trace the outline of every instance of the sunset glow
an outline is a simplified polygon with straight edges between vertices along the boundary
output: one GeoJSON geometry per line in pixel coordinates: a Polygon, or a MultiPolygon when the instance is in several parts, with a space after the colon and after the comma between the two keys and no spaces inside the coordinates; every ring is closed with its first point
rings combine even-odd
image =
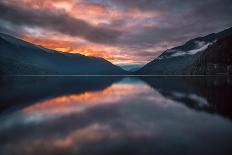
{"type": "Polygon", "coordinates": [[[172,154],[203,155],[232,155],[232,62],[232,0],[0,0],[0,93],[0,155],[148,155],[168,155],[172,154]]]}
{"type": "Polygon", "coordinates": [[[0,3],[0,8],[2,11],[0,22],[0,32],[7,33],[25,40],[29,42],[62,52],[79,53],[88,56],[102,57],[115,64],[144,64],[149,62],[169,48],[182,44],[189,39],[211,33],[216,32],[231,26],[231,11],[227,4],[229,1],[225,0],[225,5],[221,6],[219,1],[214,0],[205,2],[183,1],[180,6],[178,0],[170,1],[167,0],[163,1],[159,0],[154,2],[150,0],[144,1],[137,0],[133,1],[129,0],[45,0],[2,0],[0,3]],[[212,7],[220,5],[221,7],[208,9],[208,6],[212,7]],[[203,19],[207,24],[201,22],[203,19]]]}

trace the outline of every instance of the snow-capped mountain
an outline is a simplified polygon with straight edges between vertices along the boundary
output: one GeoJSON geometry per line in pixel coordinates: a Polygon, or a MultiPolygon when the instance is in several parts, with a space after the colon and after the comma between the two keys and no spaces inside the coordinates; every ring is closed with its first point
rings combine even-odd
{"type": "Polygon", "coordinates": [[[85,75],[94,75],[99,74],[103,75],[110,74],[124,74],[125,71],[109,62],[101,58],[82,56],[84,55],[76,54],[64,53],[52,50],[26,42],[22,40],[13,37],[9,35],[0,33],[0,75],[10,74],[14,75],[15,74],[71,74],[80,75],[78,74],[85,75]]]}
{"type": "Polygon", "coordinates": [[[230,28],[226,30],[218,33],[214,33],[206,36],[193,39],[185,43],[184,45],[173,48],[168,50],[163,53],[157,58],[149,63],[139,70],[136,74],[142,74],[169,75],[179,75],[188,74],[188,71],[191,66],[201,55],[209,46],[213,44],[218,40],[229,35],[232,35],[232,28],[230,28]]]}

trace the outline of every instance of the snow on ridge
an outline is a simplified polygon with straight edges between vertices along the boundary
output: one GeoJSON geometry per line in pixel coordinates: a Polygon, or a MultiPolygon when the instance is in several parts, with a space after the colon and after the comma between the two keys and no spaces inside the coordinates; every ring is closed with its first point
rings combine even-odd
{"type": "Polygon", "coordinates": [[[194,41],[195,47],[196,48],[188,51],[185,51],[170,49],[166,51],[166,55],[161,55],[161,56],[157,58],[157,60],[161,60],[171,58],[182,56],[190,55],[194,55],[207,49],[209,45],[211,45],[215,42],[217,41],[210,42],[212,43],[201,41],[194,41]]]}
{"type": "Polygon", "coordinates": [[[207,49],[209,45],[213,44],[212,43],[208,43],[206,44],[201,47],[200,48],[188,51],[187,54],[192,55],[193,55],[199,52],[203,51],[207,49]]]}
{"type": "Polygon", "coordinates": [[[181,51],[175,51],[177,52],[173,54],[169,57],[174,57],[186,55],[188,53],[181,51]]]}
{"type": "Polygon", "coordinates": [[[175,50],[177,51],[169,57],[174,57],[188,55],[194,55],[207,49],[209,45],[213,44],[212,43],[208,43],[201,41],[195,41],[196,47],[197,48],[187,51],[179,51],[175,50]]]}

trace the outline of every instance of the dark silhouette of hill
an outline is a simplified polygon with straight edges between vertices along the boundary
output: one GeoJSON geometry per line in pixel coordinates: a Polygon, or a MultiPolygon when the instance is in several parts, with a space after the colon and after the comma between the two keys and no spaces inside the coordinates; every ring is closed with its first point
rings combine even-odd
{"type": "Polygon", "coordinates": [[[71,75],[69,74],[76,75],[94,75],[98,74],[102,75],[121,74],[125,74],[126,71],[123,70],[119,67],[102,58],[90,57],[84,56],[80,54],[73,54],[60,52],[52,50],[26,42],[8,35],[0,33],[0,45],[1,49],[0,58],[0,75],[30,74],[38,74],[45,75],[52,74],[59,75],[57,74],[71,75]]]}
{"type": "Polygon", "coordinates": [[[232,74],[232,35],[230,35],[219,40],[215,43],[207,48],[201,55],[193,64],[190,69],[190,74],[212,75],[219,74],[232,74]]]}

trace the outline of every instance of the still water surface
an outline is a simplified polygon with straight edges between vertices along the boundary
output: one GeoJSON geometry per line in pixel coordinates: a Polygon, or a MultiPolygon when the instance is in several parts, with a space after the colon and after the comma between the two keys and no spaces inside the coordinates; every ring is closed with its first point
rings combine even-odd
{"type": "Polygon", "coordinates": [[[22,77],[5,77],[2,81],[1,95],[0,132],[0,154],[7,155],[47,155],[56,154],[95,155],[134,154],[147,155],[151,154],[166,155],[172,154],[199,155],[232,155],[232,93],[232,82],[230,78],[226,77],[143,77],[138,78],[132,77],[22,77]]]}

